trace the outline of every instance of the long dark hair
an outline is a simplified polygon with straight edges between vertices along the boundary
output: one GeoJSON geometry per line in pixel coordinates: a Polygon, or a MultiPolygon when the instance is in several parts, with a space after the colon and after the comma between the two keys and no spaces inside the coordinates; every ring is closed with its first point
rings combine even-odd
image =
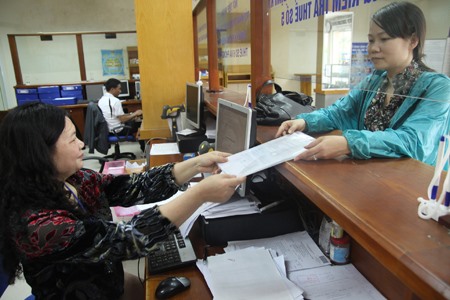
{"type": "Polygon", "coordinates": [[[33,103],[13,108],[6,116],[0,125],[0,234],[2,238],[0,242],[0,252],[3,257],[3,264],[5,272],[9,275],[11,284],[21,272],[20,258],[14,242],[16,234],[26,234],[26,224],[21,220],[26,211],[32,209],[46,209],[58,208],[73,211],[68,201],[63,201],[68,198],[67,193],[63,188],[63,183],[57,179],[57,173],[53,160],[55,144],[65,127],[65,111],[57,107],[40,103],[33,103]]]}
{"type": "Polygon", "coordinates": [[[372,17],[372,21],[385,31],[390,36],[396,38],[398,37],[403,39],[410,38],[415,34],[418,40],[418,44],[413,51],[413,59],[425,70],[430,71],[434,71],[434,70],[425,65],[423,61],[424,53],[423,54],[426,31],[426,21],[423,12],[419,7],[412,3],[404,1],[406,2],[393,2],[379,9],[372,17]]]}

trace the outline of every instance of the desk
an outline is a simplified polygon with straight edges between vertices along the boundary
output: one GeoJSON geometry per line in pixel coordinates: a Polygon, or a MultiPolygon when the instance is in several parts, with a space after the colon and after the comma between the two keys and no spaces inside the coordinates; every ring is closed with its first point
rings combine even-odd
{"type": "MultiPolygon", "coordinates": [[[[332,218],[348,232],[355,243],[351,258],[352,262],[365,277],[389,299],[413,299],[413,293],[423,299],[437,299],[450,298],[450,238],[446,229],[432,220],[424,221],[417,216],[417,197],[426,195],[428,182],[432,178],[434,168],[413,159],[405,159],[335,160],[304,161],[283,163],[276,168],[281,174],[326,214],[332,218]]],[[[258,130],[258,141],[263,142],[273,139],[277,128],[261,127],[258,130]]]]}
{"type": "MultiPolygon", "coordinates": [[[[66,110],[70,115],[75,124],[80,131],[81,135],[84,136],[85,118],[86,113],[87,103],[82,103],[84,104],[80,104],[60,106],[62,108],[66,110]]],[[[141,109],[141,101],[135,100],[129,100],[122,102],[123,109],[127,108],[129,112],[133,112],[139,109],[141,109]]]]}
{"type": "MultiPolygon", "coordinates": [[[[417,215],[417,197],[426,195],[427,185],[433,174],[434,168],[413,159],[404,159],[330,160],[287,162],[275,167],[281,176],[300,191],[326,214],[338,222],[352,237],[351,260],[355,266],[375,287],[389,299],[450,299],[450,238],[447,230],[432,220],[422,220],[417,215]]],[[[151,276],[147,284],[147,299],[151,299],[155,285],[163,277],[171,274],[186,275],[194,280],[189,294],[180,294],[178,299],[210,299],[211,295],[201,289],[207,288],[199,271],[194,268],[169,272],[159,277],[151,276]]],[[[259,126],[257,132],[258,142],[266,142],[272,139],[277,127],[259,126]]],[[[231,100],[241,98],[231,92],[205,95],[205,100],[212,106],[219,97],[231,100]],[[227,98],[228,93],[235,98],[227,98]]],[[[194,245],[201,243],[193,230],[191,234],[194,245]]],[[[196,249],[199,259],[203,255],[202,250],[196,249]]]]}
{"type": "MultiPolygon", "coordinates": [[[[187,290],[171,298],[175,300],[180,299],[188,300],[195,299],[212,299],[212,295],[201,273],[194,264],[194,266],[190,266],[179,269],[168,271],[155,275],[146,274],[146,300],[153,300],[155,291],[160,281],[170,276],[184,276],[189,278],[191,282],[191,287],[187,290]]],[[[196,223],[191,230],[189,236],[194,248],[197,258],[203,258],[205,243],[201,237],[200,228],[196,223]]],[[[183,161],[182,154],[174,154],[172,155],[160,155],[150,156],[150,165],[151,167],[160,165],[171,162],[183,161]]],[[[208,254],[223,253],[223,249],[219,247],[212,247],[208,249],[208,254]]],[[[160,140],[156,140],[151,143],[160,143],[160,140]]]]}

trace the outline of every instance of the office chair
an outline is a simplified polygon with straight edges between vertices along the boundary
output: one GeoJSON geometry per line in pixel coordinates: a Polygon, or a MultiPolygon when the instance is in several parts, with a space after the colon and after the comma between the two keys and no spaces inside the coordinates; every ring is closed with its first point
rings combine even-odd
{"type": "Polygon", "coordinates": [[[114,153],[103,157],[107,159],[111,158],[113,160],[117,160],[122,158],[126,158],[134,160],[136,157],[134,153],[130,152],[121,152],[120,149],[120,142],[132,142],[136,141],[136,138],[132,135],[127,133],[130,131],[131,127],[127,125],[120,125],[120,126],[113,128],[111,132],[114,135],[109,135],[108,138],[108,142],[110,145],[114,145],[114,153]],[[127,129],[126,134],[127,135],[119,135],[117,134],[125,129],[127,129]]]}
{"type": "Polygon", "coordinates": [[[135,154],[130,152],[120,152],[120,142],[131,141],[135,141],[135,137],[129,134],[121,135],[117,134],[126,129],[129,131],[131,127],[122,124],[112,130],[112,136],[110,134],[107,123],[100,108],[98,107],[97,103],[91,102],[87,105],[85,125],[84,140],[87,147],[89,147],[89,153],[94,153],[94,149],[101,153],[107,155],[101,158],[97,157],[89,157],[86,159],[98,159],[101,163],[102,166],[100,172],[102,171],[105,162],[111,160],[115,160],[123,158],[134,159],[136,158],[135,154]],[[114,144],[114,153],[107,156],[110,146],[114,144]]]}

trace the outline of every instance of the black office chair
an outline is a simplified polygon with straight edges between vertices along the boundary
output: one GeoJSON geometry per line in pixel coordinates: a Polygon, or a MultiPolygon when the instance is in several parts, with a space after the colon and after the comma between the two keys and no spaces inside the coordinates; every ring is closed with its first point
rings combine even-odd
{"type": "Polygon", "coordinates": [[[120,142],[135,142],[136,138],[132,135],[128,133],[131,129],[131,127],[126,125],[121,125],[115,128],[110,132],[114,134],[113,135],[109,135],[108,138],[108,142],[110,145],[114,145],[114,153],[106,156],[103,158],[109,159],[110,157],[113,161],[114,160],[125,158],[132,159],[132,160],[137,158],[136,157],[134,153],[130,152],[121,152],[120,149],[120,142]],[[128,129],[125,135],[118,135],[118,132],[119,133],[125,129],[128,129]]]}
{"type": "MultiPolygon", "coordinates": [[[[136,140],[134,136],[130,134],[121,135],[117,134],[123,132],[123,129],[128,129],[127,133],[132,128],[122,124],[112,130],[112,136],[109,132],[108,126],[101,110],[96,103],[90,102],[87,107],[85,124],[84,141],[87,147],[89,147],[89,153],[94,153],[94,149],[101,153],[107,155],[101,158],[104,160],[102,163],[102,169],[105,161],[114,160],[125,158],[126,159],[135,159],[136,157],[134,153],[128,152],[120,152],[120,142],[130,141],[134,141],[136,140]],[[114,144],[114,153],[107,156],[110,146],[114,144]]],[[[94,157],[90,159],[98,159],[98,157],[94,157]]]]}

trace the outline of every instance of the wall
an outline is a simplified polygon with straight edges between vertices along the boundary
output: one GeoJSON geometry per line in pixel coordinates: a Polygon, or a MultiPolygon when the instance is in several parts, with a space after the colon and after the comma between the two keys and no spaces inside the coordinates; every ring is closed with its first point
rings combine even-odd
{"type": "Polygon", "coordinates": [[[6,96],[0,104],[0,108],[4,109],[8,109],[16,106],[16,100],[13,87],[16,84],[9,46],[6,34],[32,33],[43,32],[72,32],[95,31],[113,31],[136,30],[136,21],[133,0],[112,1],[104,0],[80,0],[76,1],[62,0],[55,1],[49,0],[41,0],[37,1],[29,0],[18,0],[12,1],[0,0],[1,5],[0,14],[0,68],[3,72],[3,79],[0,83],[3,87],[6,96]]]}

